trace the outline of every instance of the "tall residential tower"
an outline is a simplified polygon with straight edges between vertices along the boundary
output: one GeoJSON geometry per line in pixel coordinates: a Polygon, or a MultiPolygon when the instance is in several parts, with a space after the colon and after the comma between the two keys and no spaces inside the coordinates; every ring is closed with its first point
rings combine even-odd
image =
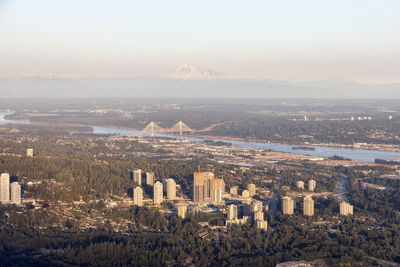
{"type": "Polygon", "coordinates": [[[0,177],[0,202],[3,203],[9,203],[10,201],[10,178],[9,173],[2,173],[0,177]]]}
{"type": "Polygon", "coordinates": [[[163,184],[160,182],[158,181],[154,184],[153,191],[154,197],[153,195],[154,204],[159,204],[163,202],[163,184]]]}
{"type": "Polygon", "coordinates": [[[11,183],[11,204],[21,205],[21,186],[18,182],[15,182],[11,183]]]}

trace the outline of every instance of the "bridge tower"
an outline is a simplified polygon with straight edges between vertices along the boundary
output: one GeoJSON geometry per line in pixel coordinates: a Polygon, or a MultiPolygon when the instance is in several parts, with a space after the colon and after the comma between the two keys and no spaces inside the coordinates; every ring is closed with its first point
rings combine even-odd
{"type": "Polygon", "coordinates": [[[182,123],[183,123],[180,119],[179,124],[179,135],[182,136],[182,123]]]}

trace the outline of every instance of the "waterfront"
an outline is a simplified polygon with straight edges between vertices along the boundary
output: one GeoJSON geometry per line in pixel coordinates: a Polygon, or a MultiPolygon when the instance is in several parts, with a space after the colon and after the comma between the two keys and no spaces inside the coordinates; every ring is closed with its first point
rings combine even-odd
{"type": "MultiPolygon", "coordinates": [[[[306,146],[316,149],[314,150],[292,150],[293,145],[242,141],[234,140],[215,139],[194,137],[193,137],[154,133],[154,137],[174,138],[182,140],[187,140],[191,142],[202,142],[206,140],[228,142],[234,145],[243,147],[264,149],[296,154],[307,155],[319,158],[328,158],[334,156],[338,156],[356,161],[369,162],[373,162],[377,159],[382,159],[390,161],[400,161],[400,153],[396,152],[382,151],[368,150],[317,146],[306,146]]],[[[112,134],[138,136],[151,136],[151,134],[136,130],[133,130],[114,127],[110,127],[88,126],[93,128],[93,134],[112,134]]],[[[8,123],[21,124],[28,124],[31,122],[24,120],[8,120],[3,117],[12,113],[0,113],[0,126],[8,123]]],[[[75,132],[70,134],[76,134],[75,132]]]]}
{"type": "MultiPolygon", "coordinates": [[[[315,151],[305,150],[292,150],[293,145],[267,143],[251,142],[232,140],[229,141],[221,139],[210,139],[213,141],[229,142],[233,145],[244,147],[268,149],[283,152],[306,155],[317,157],[323,157],[328,158],[334,156],[338,156],[351,159],[352,160],[367,162],[373,162],[377,159],[381,159],[395,161],[400,161],[400,153],[394,152],[380,151],[366,150],[342,148],[315,146],[307,146],[315,148],[315,151]]],[[[150,133],[144,133],[140,131],[123,129],[112,127],[105,127],[91,126],[93,129],[93,133],[98,134],[109,134],[132,135],[152,136],[150,133]]],[[[205,140],[211,140],[208,138],[203,138],[171,135],[154,133],[154,137],[166,137],[187,140],[193,142],[201,142],[205,140]]]]}

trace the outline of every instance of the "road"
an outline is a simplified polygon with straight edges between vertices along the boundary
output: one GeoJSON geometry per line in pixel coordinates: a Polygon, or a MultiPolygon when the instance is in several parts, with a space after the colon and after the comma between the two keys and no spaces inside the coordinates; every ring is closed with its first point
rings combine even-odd
{"type": "Polygon", "coordinates": [[[337,178],[336,197],[339,202],[349,202],[349,200],[346,193],[348,193],[349,187],[349,180],[347,177],[339,176],[337,178]]]}
{"type": "Polygon", "coordinates": [[[281,177],[279,176],[277,176],[274,183],[273,194],[273,195],[270,201],[269,208],[269,213],[274,219],[276,215],[277,203],[279,195],[279,190],[281,179],[281,177]]]}

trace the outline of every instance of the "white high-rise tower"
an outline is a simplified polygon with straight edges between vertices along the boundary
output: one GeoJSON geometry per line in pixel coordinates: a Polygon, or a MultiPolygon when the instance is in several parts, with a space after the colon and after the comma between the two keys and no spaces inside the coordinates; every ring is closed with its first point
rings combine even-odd
{"type": "Polygon", "coordinates": [[[143,206],[143,189],[139,186],[135,188],[133,193],[134,201],[134,205],[141,206],[143,206]]]}
{"type": "Polygon", "coordinates": [[[11,204],[21,205],[21,186],[18,182],[15,182],[11,183],[11,204]]]}
{"type": "Polygon", "coordinates": [[[171,200],[175,199],[176,197],[176,181],[175,183],[174,179],[170,178],[171,179],[167,179],[167,198],[171,200]]]}
{"type": "Polygon", "coordinates": [[[10,201],[10,178],[9,173],[2,173],[0,177],[0,202],[3,203],[9,203],[10,201]]]}
{"type": "Polygon", "coordinates": [[[160,182],[158,181],[154,184],[153,191],[154,197],[153,195],[154,204],[161,204],[159,203],[163,202],[163,184],[160,182]]]}

